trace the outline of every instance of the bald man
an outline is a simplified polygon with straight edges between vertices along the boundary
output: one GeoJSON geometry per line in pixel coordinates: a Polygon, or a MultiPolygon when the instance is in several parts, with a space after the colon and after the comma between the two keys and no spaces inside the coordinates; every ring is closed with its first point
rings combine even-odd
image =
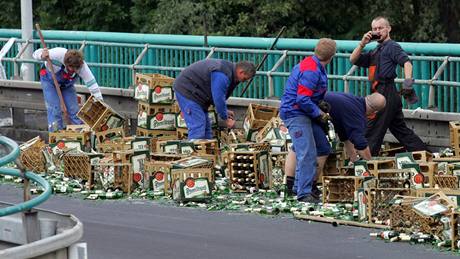
{"type": "MultiPolygon", "coordinates": [[[[344,143],[346,153],[351,162],[354,162],[360,158],[370,160],[372,156],[365,136],[367,127],[367,116],[371,116],[384,108],[386,104],[386,99],[381,93],[374,93],[363,98],[346,93],[336,92],[327,92],[323,99],[330,105],[330,109],[329,113],[339,139],[344,143]]],[[[285,171],[287,178],[288,190],[291,190],[295,180],[295,163],[296,157],[294,151],[291,150],[286,158],[285,171]]],[[[318,157],[318,166],[316,175],[316,179],[321,176],[325,161],[322,161],[322,157],[318,157]]],[[[320,192],[316,185],[316,181],[314,181],[312,191],[312,196],[319,197],[320,192]]]]}
{"type": "Polygon", "coordinates": [[[386,108],[381,111],[368,121],[368,129],[366,136],[369,142],[371,152],[374,157],[378,155],[385,135],[388,129],[400,143],[404,145],[407,151],[418,151],[427,149],[425,143],[405,124],[400,93],[396,88],[394,80],[397,76],[396,71],[397,65],[403,67],[405,80],[404,80],[401,93],[409,104],[417,103],[418,99],[412,86],[414,82],[412,78],[412,65],[406,52],[404,52],[400,45],[390,38],[391,27],[387,18],[379,16],[375,18],[371,24],[372,30],[365,33],[362,38],[358,46],[355,48],[350,57],[351,63],[358,66],[368,68],[368,77],[372,84],[372,91],[380,93],[385,96],[387,103],[386,108]],[[372,40],[376,40],[378,44],[376,48],[368,52],[362,52],[363,48],[372,40]]]}

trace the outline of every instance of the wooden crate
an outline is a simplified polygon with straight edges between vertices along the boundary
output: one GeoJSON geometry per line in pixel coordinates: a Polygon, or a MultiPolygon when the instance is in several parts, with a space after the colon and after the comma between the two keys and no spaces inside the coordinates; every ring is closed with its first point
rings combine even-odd
{"type": "Polygon", "coordinates": [[[452,149],[454,149],[457,156],[458,153],[456,152],[460,150],[460,121],[450,121],[449,124],[450,138],[450,142],[452,149]]]}
{"type": "Polygon", "coordinates": [[[136,130],[136,134],[137,136],[148,137],[157,137],[172,136],[176,137],[176,132],[175,130],[171,131],[167,130],[151,130],[139,127],[137,127],[136,130]]]}
{"type": "Polygon", "coordinates": [[[377,175],[378,171],[384,169],[391,169],[395,168],[395,164],[394,160],[390,159],[382,159],[380,160],[368,160],[367,162],[368,170],[373,176],[377,175]]]}
{"type": "Polygon", "coordinates": [[[424,187],[424,184],[428,183],[428,177],[425,177],[422,173],[416,172],[410,169],[383,169],[378,171],[377,175],[375,175],[376,179],[376,188],[411,188],[415,189],[424,187]]]}
{"type": "Polygon", "coordinates": [[[274,117],[278,116],[278,107],[275,107],[263,105],[252,103],[250,103],[246,114],[244,122],[244,126],[245,130],[248,129],[259,129],[264,127],[267,123],[269,121],[274,117]]]}
{"type": "Polygon", "coordinates": [[[65,130],[62,130],[54,132],[49,132],[49,144],[55,144],[61,141],[77,141],[81,143],[81,147],[85,150],[90,150],[91,148],[91,132],[89,131],[83,131],[65,130]]]}
{"type": "Polygon", "coordinates": [[[166,136],[152,137],[150,140],[150,151],[153,152],[160,152],[160,150],[157,150],[157,146],[159,141],[162,141],[173,140],[177,139],[175,135],[164,135],[166,136]]]}
{"type": "Polygon", "coordinates": [[[256,190],[263,189],[272,189],[271,163],[269,153],[268,151],[232,151],[227,154],[230,180],[233,190],[239,192],[246,192],[252,189],[256,190]]]}
{"type": "Polygon", "coordinates": [[[391,203],[390,201],[397,195],[410,196],[416,192],[408,188],[372,188],[366,190],[366,203],[368,219],[369,222],[387,222],[390,218],[390,212],[389,208],[391,203]]]}
{"type": "Polygon", "coordinates": [[[175,108],[173,104],[148,104],[150,103],[142,102],[140,101],[138,104],[138,113],[144,113],[147,115],[154,115],[158,113],[175,113],[175,108]]]}
{"type": "Polygon", "coordinates": [[[459,233],[459,227],[458,227],[460,223],[460,216],[459,212],[453,211],[451,214],[450,222],[451,232],[451,251],[456,251],[460,248],[457,245],[460,238],[459,233]]]}
{"type": "Polygon", "coordinates": [[[174,169],[174,167],[171,171],[171,185],[172,187],[177,180],[181,181],[185,181],[188,178],[206,178],[212,183],[214,182],[212,168],[198,168],[178,169],[174,169]]]}
{"type": "Polygon", "coordinates": [[[136,73],[135,80],[135,88],[134,99],[145,102],[150,103],[174,103],[174,92],[172,88],[174,78],[169,77],[161,74],[144,74],[136,73]]]}
{"type": "Polygon", "coordinates": [[[71,178],[84,180],[92,184],[93,182],[93,178],[90,157],[86,154],[82,153],[76,154],[68,153],[63,156],[64,171],[64,175],[71,178]]]}
{"type": "Polygon", "coordinates": [[[322,176],[323,190],[323,194],[322,199],[323,203],[353,203],[355,191],[357,191],[361,186],[364,178],[355,176],[322,176]]]}
{"type": "Polygon", "coordinates": [[[92,95],[85,103],[80,110],[77,115],[83,122],[89,126],[92,131],[97,132],[103,131],[109,129],[121,127],[125,125],[126,121],[122,115],[118,113],[114,110],[108,105],[102,101],[98,100],[92,95]]]}
{"type": "Polygon", "coordinates": [[[433,185],[430,185],[430,187],[439,188],[459,189],[459,183],[458,176],[450,175],[434,175],[433,180],[433,185]]]}
{"type": "Polygon", "coordinates": [[[390,215],[389,221],[391,229],[396,231],[405,232],[422,232],[422,233],[435,235],[441,237],[443,229],[443,223],[441,222],[439,217],[426,217],[418,213],[412,208],[413,204],[419,202],[423,200],[423,198],[407,196],[395,196],[399,201],[395,203],[391,204],[389,209],[390,215]]]}
{"type": "Polygon", "coordinates": [[[232,129],[229,131],[221,131],[219,141],[221,144],[228,145],[247,142],[246,141],[245,134],[243,129],[232,129]]]}
{"type": "Polygon", "coordinates": [[[130,150],[131,148],[131,143],[127,142],[123,139],[118,140],[120,141],[114,141],[106,143],[102,143],[98,144],[96,148],[98,152],[103,153],[111,153],[115,151],[119,151],[130,150]]]}
{"type": "Polygon", "coordinates": [[[155,152],[150,154],[150,160],[153,161],[161,161],[165,162],[170,161],[175,161],[188,157],[188,155],[176,154],[171,154],[155,152]]]}
{"type": "Polygon", "coordinates": [[[148,183],[149,189],[153,191],[155,195],[165,195],[171,193],[172,189],[171,180],[171,176],[172,162],[149,161],[145,163],[145,176],[147,180],[148,178],[148,183]]]}
{"type": "Polygon", "coordinates": [[[126,131],[124,127],[118,127],[120,128],[109,129],[105,131],[97,132],[95,133],[97,141],[97,143],[107,143],[111,142],[115,140],[118,140],[125,137],[126,135],[126,131]]]}
{"type": "Polygon", "coordinates": [[[433,154],[427,151],[416,151],[411,153],[415,161],[420,162],[431,162],[433,159],[433,154]]]}
{"type": "Polygon", "coordinates": [[[269,141],[273,139],[290,139],[290,136],[287,128],[279,117],[272,117],[261,130],[259,130],[256,136],[256,141],[259,142],[269,141]]]}
{"type": "Polygon", "coordinates": [[[43,151],[46,145],[42,139],[38,136],[34,138],[21,145],[20,146],[20,154],[19,158],[22,164],[28,171],[39,172],[46,172],[46,161],[44,156],[43,151]]]}

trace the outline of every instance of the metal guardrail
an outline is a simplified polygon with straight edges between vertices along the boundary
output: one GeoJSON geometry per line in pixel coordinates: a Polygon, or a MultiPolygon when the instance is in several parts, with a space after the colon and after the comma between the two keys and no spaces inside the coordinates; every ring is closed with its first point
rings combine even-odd
{"type": "MultiPolygon", "coordinates": [[[[0,167],[0,174],[10,175],[13,176],[26,178],[31,180],[39,184],[44,188],[44,192],[38,196],[34,198],[12,206],[0,209],[0,217],[24,211],[29,210],[45,201],[50,197],[51,193],[51,187],[47,181],[41,177],[31,172],[26,172],[24,173],[17,169],[7,168],[0,167]]],[[[2,166],[13,161],[18,157],[20,152],[17,144],[12,140],[4,136],[0,136],[0,145],[4,145],[13,151],[8,154],[0,158],[0,166],[2,166]]]]}
{"type": "MultiPolygon", "coordinates": [[[[271,42],[271,38],[249,38],[225,37],[214,43],[214,47],[189,46],[199,45],[196,36],[187,36],[167,35],[171,39],[158,35],[145,35],[137,40],[137,34],[130,34],[132,39],[122,39],[119,34],[114,33],[112,38],[107,36],[97,38],[93,34],[87,37],[72,35],[67,32],[52,32],[43,32],[47,38],[56,38],[60,40],[48,40],[49,47],[59,46],[84,50],[86,60],[91,67],[99,83],[106,87],[127,89],[132,86],[135,72],[149,73],[158,72],[174,77],[186,66],[201,59],[214,57],[235,61],[246,59],[258,63],[265,52],[269,55],[266,63],[258,73],[252,85],[244,97],[251,98],[281,97],[284,86],[284,82],[293,66],[306,56],[311,55],[311,51],[299,51],[292,48],[300,47],[296,42],[307,42],[305,49],[314,47],[314,40],[280,39],[278,48],[286,47],[286,50],[273,50],[255,49],[271,42]],[[156,39],[160,44],[140,44],[134,42],[147,41],[147,37],[150,42],[156,39]],[[106,42],[86,40],[86,39],[111,39],[118,42],[106,42]],[[72,39],[84,39],[82,40],[61,40],[67,38],[72,39]],[[245,41],[249,49],[243,49],[245,41]],[[236,46],[240,48],[229,48],[236,46]]],[[[438,111],[455,112],[460,112],[460,57],[445,56],[446,52],[460,56],[460,44],[434,44],[402,43],[403,47],[419,55],[410,55],[414,67],[415,89],[420,98],[419,103],[408,108],[431,108],[436,107],[438,111]],[[444,56],[422,56],[424,48],[428,54],[439,53],[444,56]]],[[[352,66],[349,61],[350,51],[357,45],[357,41],[338,41],[338,52],[332,63],[327,67],[329,78],[329,89],[333,91],[341,91],[350,92],[356,95],[364,95],[370,93],[370,86],[366,77],[367,73],[365,69],[352,66]]],[[[41,62],[21,57],[26,48],[31,47],[35,49],[39,47],[39,40],[16,40],[20,46],[16,46],[4,57],[8,78],[18,78],[20,74],[20,64],[25,63],[36,64],[36,69],[41,62]]],[[[234,96],[239,96],[243,86],[238,86],[234,92],[234,96]]],[[[399,88],[402,80],[397,78],[396,82],[399,88]]],[[[0,44],[9,39],[0,37],[0,44]]],[[[7,34],[5,30],[0,30],[0,36],[7,34]]],[[[371,44],[365,48],[370,50],[376,44],[371,44]]],[[[398,74],[402,76],[403,70],[398,69],[398,74]]]]}

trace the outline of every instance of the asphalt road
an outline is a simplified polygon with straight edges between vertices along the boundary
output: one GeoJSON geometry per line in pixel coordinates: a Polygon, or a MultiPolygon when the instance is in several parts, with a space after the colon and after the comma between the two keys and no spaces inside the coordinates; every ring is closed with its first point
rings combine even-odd
{"type": "MultiPolygon", "coordinates": [[[[429,259],[458,258],[458,256],[445,252],[439,252],[430,246],[414,245],[403,243],[387,243],[369,238],[370,229],[343,226],[335,227],[328,224],[296,220],[289,216],[283,217],[266,217],[252,214],[221,212],[210,212],[200,209],[169,206],[150,201],[136,200],[89,201],[60,195],[49,198],[40,208],[73,214],[83,222],[84,228],[83,241],[87,242],[89,259],[162,258],[327,258],[406,258],[429,259]]],[[[21,190],[11,185],[2,184],[0,188],[0,201],[17,203],[21,200],[21,190]]]]}

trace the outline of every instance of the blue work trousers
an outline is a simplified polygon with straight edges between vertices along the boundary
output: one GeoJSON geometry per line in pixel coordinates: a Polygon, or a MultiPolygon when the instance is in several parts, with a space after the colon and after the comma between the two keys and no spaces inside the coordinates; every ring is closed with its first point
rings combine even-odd
{"type": "MultiPolygon", "coordinates": [[[[60,100],[53,82],[49,77],[41,77],[40,81],[42,86],[47,112],[48,128],[49,132],[64,129],[63,114],[60,103],[60,100]]],[[[66,84],[61,86],[60,88],[68,115],[70,124],[74,125],[83,124],[83,123],[77,116],[78,110],[79,112],[79,107],[77,99],[76,90],[73,84],[66,84]]]]}
{"type": "Polygon", "coordinates": [[[296,155],[296,165],[294,191],[297,193],[297,198],[300,199],[310,194],[311,195],[313,182],[315,178],[317,161],[316,163],[317,152],[312,127],[312,123],[310,118],[306,116],[297,116],[291,118],[285,119],[284,122],[289,131],[296,155]]]}
{"type": "Polygon", "coordinates": [[[213,137],[211,126],[211,122],[208,115],[208,111],[203,109],[200,105],[193,101],[188,99],[176,91],[175,94],[181,111],[184,117],[188,130],[188,140],[197,139],[212,139],[213,137]]]}

